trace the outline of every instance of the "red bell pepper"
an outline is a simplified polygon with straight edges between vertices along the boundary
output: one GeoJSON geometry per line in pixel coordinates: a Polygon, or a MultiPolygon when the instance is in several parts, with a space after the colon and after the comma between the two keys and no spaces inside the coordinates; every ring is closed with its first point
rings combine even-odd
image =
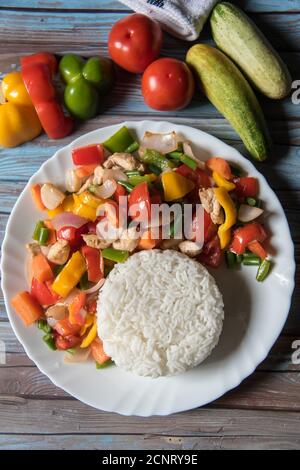
{"type": "Polygon", "coordinates": [[[77,346],[81,343],[82,339],[82,338],[73,335],[69,335],[65,337],[64,337],[60,335],[56,335],[55,340],[55,344],[57,349],[60,350],[67,350],[73,348],[77,346]]]}
{"type": "Polygon", "coordinates": [[[120,197],[122,196],[126,196],[127,194],[127,192],[125,188],[119,184],[117,184],[117,188],[113,196],[114,200],[119,204],[120,202],[120,197]]]}
{"type": "Polygon", "coordinates": [[[263,226],[257,222],[253,222],[246,225],[235,230],[230,248],[230,252],[231,251],[237,254],[243,254],[249,246],[251,244],[256,241],[262,243],[266,240],[268,236],[263,226]]]}
{"type": "Polygon", "coordinates": [[[140,221],[146,221],[150,220],[151,214],[150,193],[149,195],[148,184],[145,182],[143,182],[134,187],[134,188],[130,194],[128,200],[130,217],[134,220],[134,219],[139,218],[140,221]]]}
{"type": "Polygon", "coordinates": [[[72,157],[74,165],[93,165],[91,164],[101,165],[104,160],[104,150],[102,144],[93,144],[87,146],[76,148],[72,150],[72,157]]]}
{"type": "Polygon", "coordinates": [[[267,252],[261,244],[260,242],[256,241],[254,241],[248,245],[248,249],[253,253],[263,259],[267,258],[268,255],[267,252]]]}
{"type": "Polygon", "coordinates": [[[193,217],[192,224],[192,233],[190,238],[195,241],[199,236],[199,232],[201,235],[201,231],[203,231],[203,238],[204,243],[212,239],[212,238],[217,232],[217,226],[213,223],[209,214],[203,209],[196,211],[193,217]]]}
{"type": "Polygon", "coordinates": [[[235,178],[233,181],[236,186],[234,190],[234,192],[239,199],[248,198],[246,197],[251,197],[255,198],[258,195],[259,187],[257,178],[251,177],[241,177],[239,178],[235,178]]]}
{"type": "Polygon", "coordinates": [[[215,235],[213,238],[204,245],[203,249],[198,258],[199,261],[203,264],[210,267],[216,268],[220,266],[223,260],[223,252],[220,245],[220,241],[218,235],[215,235]]]}
{"type": "Polygon", "coordinates": [[[22,59],[21,63],[22,65],[21,71],[24,84],[35,108],[42,125],[49,138],[57,139],[67,136],[72,132],[74,123],[72,118],[64,114],[63,109],[58,101],[53,81],[54,72],[56,68],[54,64],[55,58],[51,53],[46,55],[45,54],[35,54],[22,59]]]}
{"type": "Polygon", "coordinates": [[[83,292],[79,292],[74,298],[68,308],[69,310],[69,322],[73,325],[78,325],[83,326],[85,322],[85,319],[86,315],[81,315],[81,310],[84,306],[86,301],[86,294],[83,292]]]}
{"type": "Polygon", "coordinates": [[[71,324],[68,318],[67,317],[61,320],[60,320],[55,324],[54,328],[57,333],[62,336],[65,337],[72,335],[76,336],[80,332],[81,328],[81,326],[77,324],[71,324]]]}
{"type": "Polygon", "coordinates": [[[38,281],[37,279],[33,277],[32,279],[31,288],[31,293],[33,297],[37,300],[40,305],[45,306],[49,306],[54,304],[58,301],[60,297],[50,289],[51,283],[48,286],[47,283],[46,283],[38,281]]]}
{"type": "Polygon", "coordinates": [[[212,183],[210,178],[208,174],[203,170],[199,168],[197,168],[194,170],[184,164],[181,164],[175,171],[177,172],[186,178],[192,181],[196,184],[197,188],[196,189],[197,193],[199,188],[207,188],[212,186],[212,183]]]}
{"type": "Polygon", "coordinates": [[[102,271],[101,266],[104,263],[101,263],[101,258],[102,256],[100,250],[96,248],[90,247],[86,245],[82,247],[82,253],[86,261],[87,267],[88,279],[89,281],[97,283],[99,280],[103,278],[104,274],[102,271]]]}
{"type": "Polygon", "coordinates": [[[82,236],[82,234],[84,234],[88,232],[88,228],[89,224],[84,224],[81,228],[76,228],[72,226],[67,226],[63,227],[57,231],[57,239],[62,239],[68,241],[69,244],[72,249],[79,248],[84,242],[82,236]]]}

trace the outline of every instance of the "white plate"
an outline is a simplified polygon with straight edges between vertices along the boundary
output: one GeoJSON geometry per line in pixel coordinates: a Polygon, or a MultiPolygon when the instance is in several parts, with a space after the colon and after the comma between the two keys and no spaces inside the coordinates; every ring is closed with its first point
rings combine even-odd
{"type": "Polygon", "coordinates": [[[8,316],[14,331],[29,357],[33,360],[39,369],[51,379],[53,383],[80,400],[98,409],[129,415],[149,416],[154,415],[165,415],[202,406],[216,399],[237,385],[250,374],[266,356],[279,335],[288,315],[294,283],[295,262],[293,245],[285,215],[278,199],[263,177],[247,159],[234,149],[221,141],[199,130],[166,122],[142,121],[125,123],[140,139],[145,131],[164,132],[174,130],[190,141],[203,159],[216,155],[224,157],[235,163],[240,164],[245,171],[259,179],[261,196],[270,215],[267,220],[272,236],[271,243],[275,253],[275,267],[265,282],[260,284],[255,279],[256,267],[245,267],[239,271],[229,271],[224,268],[212,271],[224,296],[225,306],[225,322],[219,345],[203,364],[192,370],[174,377],[154,379],[139,377],[115,367],[97,370],[92,362],[78,365],[67,365],[63,363],[63,353],[49,351],[42,341],[42,333],[35,327],[25,327],[10,306],[10,300],[18,291],[27,289],[25,273],[25,244],[30,240],[35,223],[41,216],[32,203],[28,184],[49,181],[63,185],[65,172],[71,165],[71,148],[103,141],[120,128],[121,124],[97,130],[83,136],[57,152],[52,158],[45,162],[39,170],[31,179],[19,198],[10,216],[2,248],[2,285],[8,316]]]}

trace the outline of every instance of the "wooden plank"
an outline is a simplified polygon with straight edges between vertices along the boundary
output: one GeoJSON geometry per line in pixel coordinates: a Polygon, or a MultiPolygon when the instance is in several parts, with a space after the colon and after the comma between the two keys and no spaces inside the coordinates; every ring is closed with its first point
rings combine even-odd
{"type": "Polygon", "coordinates": [[[250,436],[280,436],[284,438],[291,436],[300,438],[300,412],[294,412],[251,410],[234,410],[207,408],[198,409],[165,417],[154,416],[149,418],[129,417],[98,411],[76,400],[70,400],[62,399],[58,400],[36,399],[7,396],[1,396],[0,401],[0,420],[2,433],[51,434],[81,434],[85,433],[96,434],[157,434],[158,428],[161,435],[184,436],[250,436]]]}
{"type": "MultiPolygon", "coordinates": [[[[71,0],[67,2],[63,0],[31,0],[29,5],[27,0],[4,0],[1,6],[3,8],[10,7],[8,8],[37,9],[49,9],[80,10],[87,10],[100,11],[111,10],[130,11],[127,6],[116,0],[101,0],[100,2],[96,0],[85,0],[84,3],[80,0],[71,0]]],[[[285,13],[290,12],[300,12],[299,0],[289,0],[281,2],[274,0],[241,0],[238,2],[240,7],[249,12],[281,12],[285,13]]]]}
{"type": "Polygon", "coordinates": [[[204,437],[182,436],[165,436],[145,434],[143,435],[118,435],[114,434],[100,435],[73,434],[59,435],[46,435],[42,434],[32,435],[23,435],[7,434],[5,435],[0,435],[0,449],[11,450],[108,450],[175,450],[232,450],[236,449],[245,450],[298,450],[300,447],[300,438],[295,436],[289,436],[285,437],[281,436],[236,436],[232,437],[218,436],[204,437]]]}
{"type": "MultiPolygon", "coordinates": [[[[42,15],[37,11],[0,10],[1,36],[6,42],[0,46],[3,53],[16,49],[15,52],[24,51],[24,34],[31,32],[27,37],[28,44],[37,43],[42,47],[45,43],[48,47],[73,47],[78,43],[90,48],[94,44],[93,51],[98,50],[100,45],[103,46],[107,44],[107,37],[112,25],[127,14],[126,12],[113,12],[109,11],[105,14],[90,12],[67,11],[61,12],[50,11],[42,15]],[[95,43],[95,38],[99,38],[99,42],[95,43]]],[[[300,21],[300,13],[279,15],[270,13],[263,13],[258,15],[250,15],[278,50],[289,51],[299,51],[300,21]]],[[[165,34],[165,47],[168,43],[174,47],[178,43],[183,44],[186,50],[189,43],[177,40],[165,34]]],[[[207,24],[201,34],[201,41],[212,43],[209,25],[207,24]]]]}

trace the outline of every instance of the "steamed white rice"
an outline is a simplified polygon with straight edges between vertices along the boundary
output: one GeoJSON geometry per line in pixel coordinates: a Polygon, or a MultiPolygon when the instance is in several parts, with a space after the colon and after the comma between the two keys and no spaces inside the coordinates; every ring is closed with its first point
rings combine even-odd
{"type": "Polygon", "coordinates": [[[213,278],[202,265],[180,253],[173,251],[147,250],[133,255],[124,263],[116,265],[105,282],[100,294],[98,304],[98,333],[103,342],[105,352],[112,357],[117,366],[140,375],[154,377],[177,374],[193,367],[205,360],[217,344],[222,330],[224,314],[222,296],[213,278]]]}

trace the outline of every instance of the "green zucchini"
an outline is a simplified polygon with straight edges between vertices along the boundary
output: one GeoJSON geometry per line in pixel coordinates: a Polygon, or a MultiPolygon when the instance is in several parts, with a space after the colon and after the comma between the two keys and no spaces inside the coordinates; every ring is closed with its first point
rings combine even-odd
{"type": "Polygon", "coordinates": [[[235,62],[256,89],[268,97],[274,99],[281,99],[288,95],[291,91],[292,79],[287,67],[267,39],[252,21],[244,12],[234,5],[228,2],[223,2],[216,5],[211,16],[210,23],[214,40],[219,48],[235,62]]]}
{"type": "Polygon", "coordinates": [[[270,152],[271,141],[264,116],[262,110],[250,85],[235,64],[224,54],[216,48],[202,44],[198,44],[191,47],[188,52],[186,57],[186,61],[193,70],[200,82],[200,86],[208,98],[216,108],[220,111],[233,127],[240,136],[251,156],[256,160],[261,161],[265,160],[270,152]]]}

